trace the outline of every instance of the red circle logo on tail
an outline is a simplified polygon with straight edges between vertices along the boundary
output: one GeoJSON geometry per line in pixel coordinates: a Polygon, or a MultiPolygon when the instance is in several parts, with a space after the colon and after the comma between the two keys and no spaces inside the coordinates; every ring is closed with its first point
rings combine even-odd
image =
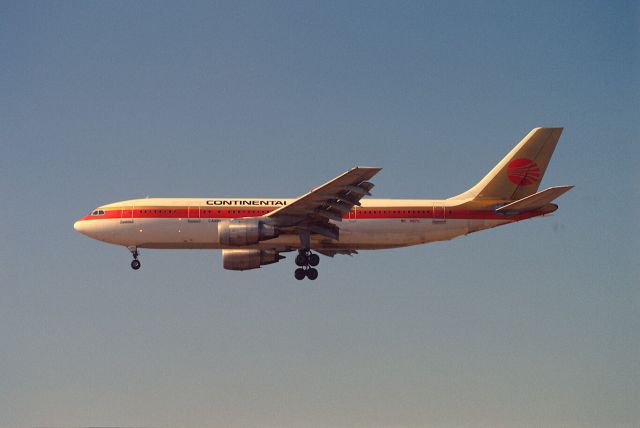
{"type": "Polygon", "coordinates": [[[523,158],[519,158],[510,162],[507,167],[507,171],[508,179],[513,183],[517,185],[530,185],[536,183],[539,179],[541,174],[540,169],[536,163],[529,159],[523,158]]]}

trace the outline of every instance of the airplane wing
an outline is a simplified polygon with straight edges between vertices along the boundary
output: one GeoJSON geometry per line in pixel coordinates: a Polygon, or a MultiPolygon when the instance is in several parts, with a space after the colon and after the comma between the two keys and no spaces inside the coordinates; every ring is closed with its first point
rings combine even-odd
{"type": "Polygon", "coordinates": [[[369,191],[375,186],[368,181],[381,170],[381,168],[369,167],[356,167],[303,195],[291,203],[267,214],[279,227],[293,227],[297,230],[320,234],[331,239],[339,239],[339,228],[328,220],[340,222],[345,214],[349,213],[354,206],[360,206],[360,199],[366,195],[370,195],[369,191]]]}

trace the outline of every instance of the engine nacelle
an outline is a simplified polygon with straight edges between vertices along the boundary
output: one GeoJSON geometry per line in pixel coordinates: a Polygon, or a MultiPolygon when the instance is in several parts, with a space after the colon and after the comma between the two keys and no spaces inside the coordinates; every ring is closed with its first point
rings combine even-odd
{"type": "Polygon", "coordinates": [[[240,246],[253,245],[265,240],[276,238],[278,234],[277,230],[272,226],[256,219],[236,219],[232,220],[225,220],[218,223],[218,243],[225,246],[240,246]]]}
{"type": "Polygon", "coordinates": [[[224,269],[241,271],[258,268],[263,265],[275,263],[284,258],[284,256],[279,255],[276,251],[270,250],[246,249],[222,249],[222,255],[223,265],[224,269]]]}

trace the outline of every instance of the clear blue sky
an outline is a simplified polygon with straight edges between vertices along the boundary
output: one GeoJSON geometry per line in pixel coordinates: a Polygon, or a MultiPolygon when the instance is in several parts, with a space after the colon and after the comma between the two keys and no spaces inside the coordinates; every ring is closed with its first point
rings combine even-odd
{"type": "Polygon", "coordinates": [[[0,426],[319,427],[637,427],[640,415],[639,173],[639,7],[635,2],[136,2],[19,2],[1,2],[0,7],[0,426]],[[222,270],[219,251],[143,251],[143,270],[132,272],[127,250],[93,241],[72,231],[73,221],[99,204],[137,197],[295,196],[359,163],[384,167],[376,179],[375,197],[445,197],[461,192],[481,178],[522,136],[535,126],[566,127],[542,185],[575,184],[554,216],[471,235],[451,242],[323,260],[319,281],[294,281],[292,260],[241,274],[222,270]]]}

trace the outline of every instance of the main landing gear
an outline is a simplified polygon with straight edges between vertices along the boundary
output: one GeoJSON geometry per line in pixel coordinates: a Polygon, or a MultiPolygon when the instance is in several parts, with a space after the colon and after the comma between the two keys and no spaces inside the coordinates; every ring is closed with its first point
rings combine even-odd
{"type": "Polygon", "coordinates": [[[141,263],[138,259],[139,254],[136,247],[128,247],[129,251],[132,253],[133,259],[131,263],[131,267],[133,270],[137,270],[141,268],[141,263]]]}
{"type": "Polygon", "coordinates": [[[319,255],[312,253],[308,248],[303,250],[299,250],[298,254],[295,259],[295,264],[300,267],[295,270],[294,275],[297,280],[301,280],[306,277],[311,280],[315,280],[318,276],[318,271],[314,267],[318,265],[320,260],[319,255]]]}

